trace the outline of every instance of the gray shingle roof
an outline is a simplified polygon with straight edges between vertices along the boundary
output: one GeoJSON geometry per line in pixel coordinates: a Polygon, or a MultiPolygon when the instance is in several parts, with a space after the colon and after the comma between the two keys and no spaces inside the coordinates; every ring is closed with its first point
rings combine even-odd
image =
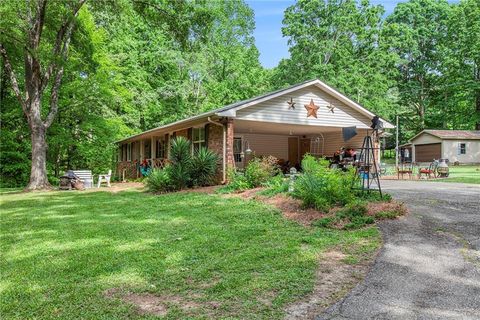
{"type": "Polygon", "coordinates": [[[433,135],[442,139],[480,139],[480,130],[424,130],[423,132],[433,135]]]}

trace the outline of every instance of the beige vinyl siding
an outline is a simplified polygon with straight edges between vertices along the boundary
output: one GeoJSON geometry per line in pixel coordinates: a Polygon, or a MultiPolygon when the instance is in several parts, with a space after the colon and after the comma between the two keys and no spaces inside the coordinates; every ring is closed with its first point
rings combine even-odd
{"type": "Polygon", "coordinates": [[[426,144],[439,143],[443,140],[439,138],[427,133],[423,133],[413,140],[410,142],[416,145],[426,144]]]}
{"type": "Polygon", "coordinates": [[[304,125],[337,127],[356,126],[359,128],[368,128],[372,120],[327,94],[320,89],[312,86],[270,100],[238,111],[237,114],[237,119],[282,123],[297,124],[304,125]],[[304,105],[309,103],[312,98],[315,104],[320,107],[317,113],[317,118],[311,117],[307,118],[307,112],[304,105]],[[295,109],[288,109],[288,102],[292,97],[295,104],[295,109]],[[330,103],[335,106],[334,113],[331,113],[327,107],[330,103]]]}
{"type": "MultiPolygon", "coordinates": [[[[236,137],[243,137],[244,149],[246,141],[249,141],[250,149],[258,156],[272,155],[279,159],[288,160],[288,138],[292,136],[284,135],[252,134],[246,133],[236,135],[236,137]]],[[[342,147],[351,147],[355,149],[361,148],[366,132],[366,130],[359,130],[357,136],[346,142],[343,141],[342,131],[336,132],[324,133],[323,136],[325,140],[324,148],[324,156],[333,156],[334,152],[338,150],[342,147]]],[[[306,136],[309,138],[320,136],[321,135],[306,136]]]]}
{"type": "Polygon", "coordinates": [[[234,135],[243,138],[244,150],[246,141],[248,141],[250,148],[256,156],[266,156],[271,155],[279,159],[288,160],[288,136],[278,135],[256,134],[245,134],[234,135]]]}
{"type": "Polygon", "coordinates": [[[444,140],[442,143],[442,158],[446,158],[453,162],[457,161],[464,164],[471,163],[480,163],[480,140],[444,140]],[[465,143],[466,147],[466,154],[458,154],[458,145],[461,143],[465,143]]]}
{"type": "MultiPolygon", "coordinates": [[[[357,149],[362,148],[363,140],[366,134],[366,130],[358,130],[358,134],[347,142],[344,142],[342,132],[333,132],[324,134],[325,143],[324,152],[325,156],[333,156],[334,152],[338,150],[342,147],[351,148],[357,149]]],[[[358,150],[359,154],[360,150],[358,150]]]]}

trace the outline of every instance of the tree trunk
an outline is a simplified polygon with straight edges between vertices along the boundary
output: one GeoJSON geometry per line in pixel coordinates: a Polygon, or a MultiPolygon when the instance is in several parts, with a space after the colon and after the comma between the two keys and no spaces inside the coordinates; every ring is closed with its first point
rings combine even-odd
{"type": "Polygon", "coordinates": [[[51,187],[47,177],[46,160],[47,154],[46,129],[43,124],[39,124],[31,127],[32,160],[30,179],[30,181],[26,189],[29,190],[50,189],[51,187]]]}

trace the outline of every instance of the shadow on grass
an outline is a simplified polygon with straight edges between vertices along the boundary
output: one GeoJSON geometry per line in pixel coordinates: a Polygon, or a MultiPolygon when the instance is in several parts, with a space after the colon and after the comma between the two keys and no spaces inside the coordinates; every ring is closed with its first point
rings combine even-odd
{"type": "MultiPolygon", "coordinates": [[[[226,199],[216,195],[185,193],[155,196],[135,191],[125,191],[117,193],[101,192],[65,192],[13,194],[1,198],[1,249],[4,257],[0,263],[3,287],[1,313],[7,317],[33,318],[73,317],[81,312],[88,318],[146,317],[120,301],[105,299],[102,292],[111,288],[157,294],[177,294],[186,298],[193,296],[200,302],[217,301],[222,306],[213,310],[201,310],[191,311],[200,316],[215,315],[238,317],[245,314],[261,314],[266,317],[277,317],[282,313],[281,306],[295,298],[308,292],[312,285],[318,252],[341,241],[340,235],[334,232],[322,234],[317,230],[306,229],[282,218],[277,211],[256,202],[237,199],[226,199]],[[263,296],[270,296],[270,303],[266,304],[257,299],[263,296]]],[[[175,318],[184,318],[186,314],[173,308],[169,315],[175,318]]]]}

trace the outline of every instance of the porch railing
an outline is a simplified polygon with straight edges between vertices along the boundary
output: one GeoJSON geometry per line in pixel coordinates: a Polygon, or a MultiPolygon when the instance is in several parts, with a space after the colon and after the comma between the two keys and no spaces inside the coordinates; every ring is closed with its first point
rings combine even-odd
{"type": "MultiPolygon", "coordinates": [[[[140,171],[140,167],[143,161],[144,160],[133,160],[131,161],[121,161],[117,162],[117,176],[122,180],[130,179],[134,179],[142,177],[142,175],[140,171]]],[[[159,168],[163,168],[168,163],[168,159],[162,158],[154,158],[152,159],[146,159],[150,168],[155,169],[159,168]]]]}

